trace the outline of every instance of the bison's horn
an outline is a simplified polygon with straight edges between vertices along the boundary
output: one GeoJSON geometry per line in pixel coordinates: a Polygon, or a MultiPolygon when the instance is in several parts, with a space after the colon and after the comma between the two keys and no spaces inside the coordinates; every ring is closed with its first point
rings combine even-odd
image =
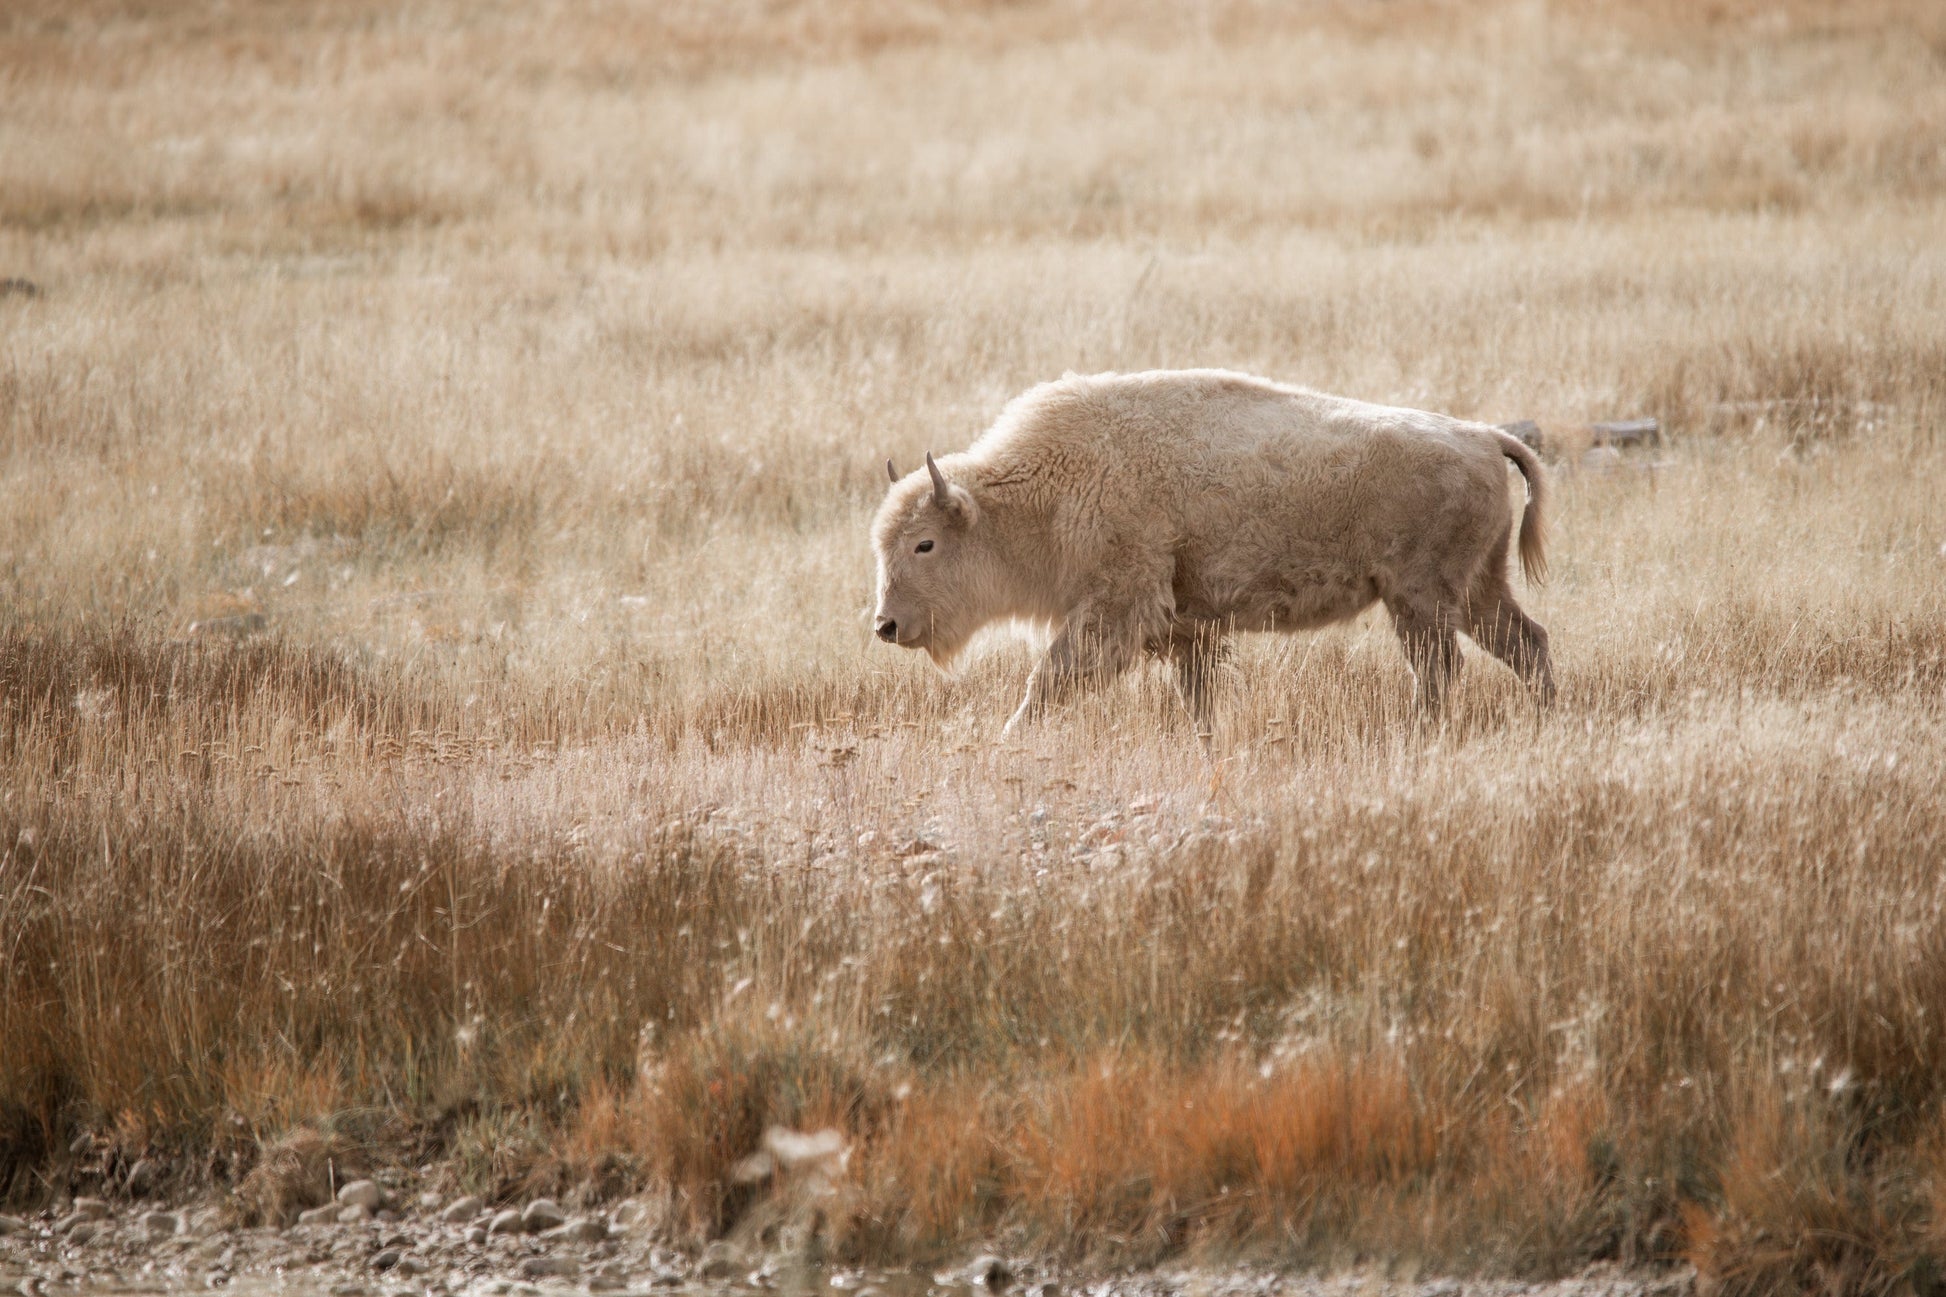
{"type": "Polygon", "coordinates": [[[892,459],[888,458],[886,462],[886,469],[888,474],[888,478],[892,483],[896,484],[900,477],[896,472],[892,459]]]}
{"type": "Polygon", "coordinates": [[[946,508],[949,503],[949,490],[947,481],[937,466],[930,451],[925,453],[925,463],[932,480],[934,492],[934,503],[941,508],[946,508]]]}

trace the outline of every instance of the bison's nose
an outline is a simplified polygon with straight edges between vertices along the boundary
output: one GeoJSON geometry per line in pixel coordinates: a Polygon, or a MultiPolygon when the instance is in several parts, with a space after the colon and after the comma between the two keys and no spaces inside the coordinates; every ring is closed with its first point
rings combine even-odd
{"type": "Polygon", "coordinates": [[[897,639],[897,629],[896,622],[890,618],[880,618],[877,624],[876,631],[879,638],[889,643],[895,643],[897,639]]]}

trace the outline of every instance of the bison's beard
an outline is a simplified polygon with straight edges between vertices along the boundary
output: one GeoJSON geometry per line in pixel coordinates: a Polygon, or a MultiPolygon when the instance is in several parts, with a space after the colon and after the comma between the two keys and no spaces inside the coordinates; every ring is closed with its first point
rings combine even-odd
{"type": "Polygon", "coordinates": [[[966,645],[968,636],[947,637],[936,634],[927,640],[923,648],[936,667],[944,672],[950,672],[958,660],[966,645]]]}
{"type": "Polygon", "coordinates": [[[959,625],[956,620],[943,620],[934,615],[929,621],[927,634],[923,647],[935,666],[942,671],[951,672],[973,636],[972,631],[959,625]]]}

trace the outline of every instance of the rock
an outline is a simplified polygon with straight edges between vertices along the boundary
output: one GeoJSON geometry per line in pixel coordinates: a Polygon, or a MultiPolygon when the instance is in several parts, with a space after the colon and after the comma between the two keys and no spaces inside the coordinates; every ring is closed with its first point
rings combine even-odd
{"type": "Polygon", "coordinates": [[[520,1217],[523,1228],[530,1233],[540,1233],[564,1224],[566,1217],[557,1204],[546,1198],[538,1198],[529,1203],[520,1217]]]}
{"type": "Polygon", "coordinates": [[[841,1157],[847,1145],[842,1132],[830,1128],[808,1133],[798,1132],[782,1126],[773,1125],[767,1129],[763,1137],[763,1149],[773,1157],[777,1166],[788,1172],[799,1170],[814,1164],[841,1157]]]}
{"type": "Polygon", "coordinates": [[[30,1227],[26,1221],[16,1217],[0,1214],[0,1237],[28,1232],[30,1227]]]}
{"type": "Polygon", "coordinates": [[[426,1212],[437,1212],[443,1203],[443,1196],[436,1192],[429,1191],[420,1194],[417,1201],[419,1209],[426,1212]]]}
{"type": "Polygon", "coordinates": [[[153,1237],[169,1236],[180,1232],[182,1228],[182,1218],[175,1213],[166,1211],[150,1211],[142,1216],[141,1221],[148,1234],[153,1237]]]}
{"type": "Polygon", "coordinates": [[[965,1272],[965,1281],[970,1284],[985,1287],[997,1291],[1003,1290],[1009,1286],[1013,1279],[1012,1271],[1002,1259],[994,1255],[984,1253],[968,1265],[965,1272]]]}
{"type": "Polygon", "coordinates": [[[74,1198],[71,1209],[73,1214],[88,1220],[101,1220],[109,1215],[109,1207],[102,1199],[84,1196],[74,1198]]]}
{"type": "Polygon", "coordinates": [[[400,1257],[397,1267],[400,1273],[408,1275],[418,1275],[427,1272],[430,1268],[430,1264],[425,1258],[412,1253],[407,1253],[400,1257]]]}
{"type": "Polygon", "coordinates": [[[383,1191],[375,1181],[366,1179],[347,1182],[337,1191],[336,1200],[343,1207],[362,1206],[368,1211],[376,1211],[383,1202],[383,1191]]]}
{"type": "Polygon", "coordinates": [[[81,1220],[66,1231],[67,1240],[71,1245],[78,1246],[84,1245],[92,1241],[101,1230],[100,1222],[93,1220],[81,1220]]]}
{"type": "Polygon", "coordinates": [[[775,1170],[775,1160],[769,1152],[760,1150],[741,1159],[731,1168],[731,1182],[738,1185],[750,1185],[759,1184],[771,1177],[775,1170]]]}
{"type": "Polygon", "coordinates": [[[53,1226],[54,1232],[58,1235],[65,1235],[88,1219],[77,1213],[69,1213],[56,1220],[53,1226]]]}
{"type": "Polygon", "coordinates": [[[488,1231],[485,1227],[475,1226],[466,1231],[464,1238],[466,1243],[471,1246],[478,1246],[485,1243],[488,1236],[488,1231]]]}
{"type": "Polygon", "coordinates": [[[578,1273],[578,1264],[569,1258],[556,1256],[536,1256],[526,1258],[518,1265],[517,1272],[521,1278],[529,1280],[555,1276],[572,1277],[578,1273]]]}
{"type": "Polygon", "coordinates": [[[696,1274],[706,1280],[717,1280],[729,1278],[737,1274],[740,1269],[735,1257],[727,1246],[719,1242],[706,1248],[697,1265],[696,1274]]]}
{"type": "Polygon", "coordinates": [[[392,1269],[400,1263],[403,1254],[400,1248],[390,1247],[382,1250],[373,1256],[369,1263],[371,1269],[378,1271],[387,1271],[392,1269]]]}
{"type": "Polygon", "coordinates": [[[446,1223],[459,1224],[467,1222],[478,1216],[484,1208],[484,1202],[480,1197],[473,1195],[466,1195],[449,1204],[441,1213],[441,1217],[446,1223]]]}
{"type": "Polygon", "coordinates": [[[162,1174],[161,1164],[154,1159],[143,1158],[137,1160],[129,1170],[124,1183],[124,1189],[131,1197],[140,1198],[148,1196],[154,1189],[162,1174]]]}
{"type": "Polygon", "coordinates": [[[626,1232],[646,1222],[648,1215],[647,1207],[637,1199],[628,1199],[617,1205],[611,1212],[609,1218],[611,1231],[626,1232]]]}
{"type": "Polygon", "coordinates": [[[547,1240],[583,1243],[598,1243],[607,1238],[607,1226],[603,1221],[587,1218],[578,1218],[543,1232],[540,1237],[547,1240]]]}
{"type": "Polygon", "coordinates": [[[383,1223],[397,1223],[401,1218],[398,1213],[389,1208],[381,1207],[373,1213],[373,1219],[383,1223]]]}
{"type": "Polygon", "coordinates": [[[45,1297],[42,1282],[37,1276],[30,1275],[21,1279],[16,1287],[21,1297],[45,1297]]]}
{"type": "Polygon", "coordinates": [[[306,1226],[337,1223],[340,1216],[346,1209],[333,1204],[305,1210],[298,1215],[296,1224],[306,1226]]]}
{"type": "Polygon", "coordinates": [[[356,1224],[361,1223],[369,1218],[371,1214],[368,1208],[362,1203],[357,1203],[350,1206],[338,1208],[338,1221],[342,1224],[356,1224]]]}
{"type": "Polygon", "coordinates": [[[519,1233],[525,1231],[521,1211],[509,1208],[496,1213],[487,1227],[488,1235],[495,1235],[519,1233]]]}

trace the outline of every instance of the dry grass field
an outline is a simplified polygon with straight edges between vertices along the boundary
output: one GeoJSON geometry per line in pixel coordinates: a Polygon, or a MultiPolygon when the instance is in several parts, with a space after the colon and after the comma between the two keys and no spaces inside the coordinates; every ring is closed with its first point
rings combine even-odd
{"type": "Polygon", "coordinates": [[[300,1205],[294,1161],[391,1162],[485,1192],[641,1193],[680,1243],[740,1228],[841,1257],[922,1260],[995,1243],[1109,1264],[1242,1254],[1292,1266],[1545,1276],[1601,1261],[1690,1265],[1726,1291],[1940,1289],[1946,1263],[1946,11],[1935,4],[1435,2],[468,4],[22,2],[0,14],[0,276],[32,281],[0,295],[0,1191],[27,1202],[150,1155],[262,1218],[300,1205]],[[1421,725],[1385,618],[1244,647],[1207,757],[1156,667],[1002,744],[1032,646],[1001,636],[954,678],[871,640],[868,523],[886,459],[964,447],[1016,390],[1066,371],[1221,364],[1357,396],[1568,430],[1593,418],[1655,415],[1667,443],[1586,469],[1572,445],[1555,461],[1552,583],[1521,597],[1553,634],[1561,702],[1539,715],[1508,672],[1473,649],[1447,716],[1421,725]],[[835,1184],[744,1187],[730,1173],[771,1124],[844,1130],[851,1154],[835,1184]]]}

